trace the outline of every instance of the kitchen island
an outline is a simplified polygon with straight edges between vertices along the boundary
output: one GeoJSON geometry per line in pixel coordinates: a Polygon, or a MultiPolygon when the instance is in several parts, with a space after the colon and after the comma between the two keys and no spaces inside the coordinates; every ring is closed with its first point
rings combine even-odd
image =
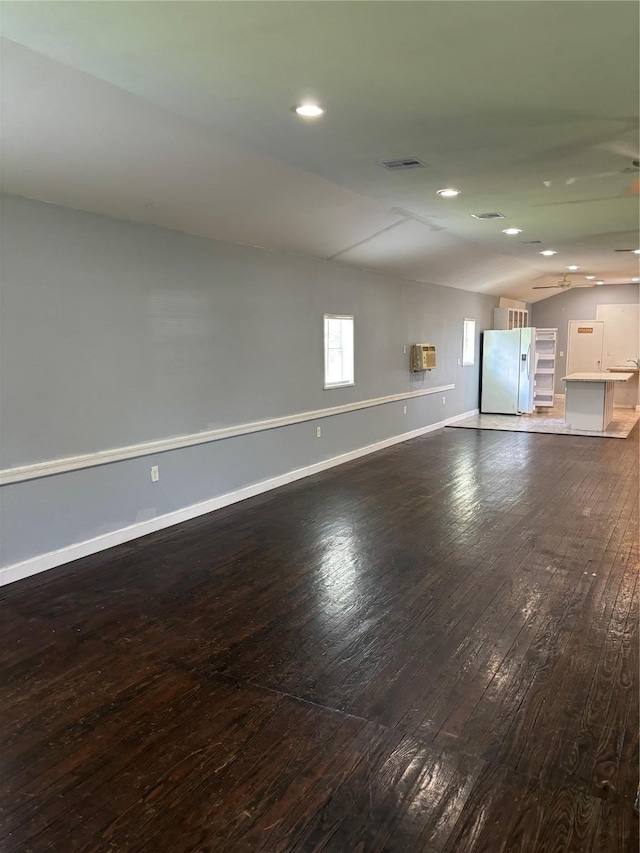
{"type": "Polygon", "coordinates": [[[631,371],[623,373],[607,373],[603,372],[583,373],[574,373],[562,378],[565,383],[565,422],[573,429],[589,431],[604,431],[613,418],[614,388],[616,384],[627,382],[633,375],[631,371]]]}

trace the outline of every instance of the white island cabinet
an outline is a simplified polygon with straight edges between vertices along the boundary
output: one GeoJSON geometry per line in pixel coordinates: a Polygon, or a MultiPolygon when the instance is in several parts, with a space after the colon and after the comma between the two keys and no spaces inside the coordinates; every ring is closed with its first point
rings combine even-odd
{"type": "Polygon", "coordinates": [[[615,373],[594,372],[592,373],[574,373],[562,378],[566,385],[565,404],[565,422],[573,429],[589,431],[604,431],[613,418],[613,408],[614,386],[618,383],[625,382],[633,375],[629,373],[615,373]]]}

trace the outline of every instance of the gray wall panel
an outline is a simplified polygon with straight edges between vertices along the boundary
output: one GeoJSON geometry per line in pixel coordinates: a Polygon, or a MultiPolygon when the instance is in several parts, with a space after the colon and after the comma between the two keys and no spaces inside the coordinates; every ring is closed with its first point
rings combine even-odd
{"type": "Polygon", "coordinates": [[[2,487],[2,565],[7,565],[126,526],[438,421],[478,406],[478,367],[460,368],[463,317],[476,317],[478,331],[490,327],[496,298],[441,287],[398,280],[338,264],[227,244],[6,195],[2,199],[2,316],[1,451],[3,468],[86,453],[455,382],[443,407],[440,394],[408,400],[406,417],[399,402],[321,420],[322,439],[315,438],[315,421],[2,487]],[[356,320],[356,386],[328,391],[323,390],[322,313],[354,313],[356,320]],[[436,343],[439,367],[426,375],[410,375],[403,346],[416,341],[436,343]],[[160,464],[160,482],[152,485],[148,469],[160,464]]]}

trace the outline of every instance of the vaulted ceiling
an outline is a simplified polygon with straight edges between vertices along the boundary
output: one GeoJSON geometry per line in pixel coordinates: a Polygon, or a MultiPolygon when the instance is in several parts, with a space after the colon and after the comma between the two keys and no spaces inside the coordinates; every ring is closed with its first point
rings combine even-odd
{"type": "Polygon", "coordinates": [[[303,2],[53,2],[2,2],[3,190],[21,195],[231,241],[324,258],[418,280],[533,301],[556,292],[532,287],[555,283],[570,263],[581,267],[569,277],[578,285],[591,273],[607,283],[629,282],[638,272],[638,255],[614,250],[638,248],[638,124],[639,6],[632,2],[445,2],[303,2]],[[316,99],[329,109],[322,119],[302,120],[290,108],[304,99],[316,99]],[[416,157],[428,164],[424,168],[393,173],[378,165],[382,159],[416,157]],[[449,185],[462,190],[456,199],[442,199],[435,191],[449,185]],[[470,214],[501,212],[505,219],[481,222],[470,214]],[[501,233],[509,225],[523,229],[516,237],[501,233]],[[552,258],[539,255],[546,247],[558,251],[552,258]]]}

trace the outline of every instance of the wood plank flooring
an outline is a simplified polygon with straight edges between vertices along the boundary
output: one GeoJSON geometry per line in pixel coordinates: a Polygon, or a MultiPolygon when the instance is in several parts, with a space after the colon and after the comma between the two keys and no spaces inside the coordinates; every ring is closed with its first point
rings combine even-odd
{"type": "Polygon", "coordinates": [[[638,772],[638,426],[627,440],[446,429],[3,589],[0,800],[2,853],[98,851],[224,851],[287,851],[465,853],[488,851],[625,853],[638,850],[638,818],[633,809],[638,772]]]}

